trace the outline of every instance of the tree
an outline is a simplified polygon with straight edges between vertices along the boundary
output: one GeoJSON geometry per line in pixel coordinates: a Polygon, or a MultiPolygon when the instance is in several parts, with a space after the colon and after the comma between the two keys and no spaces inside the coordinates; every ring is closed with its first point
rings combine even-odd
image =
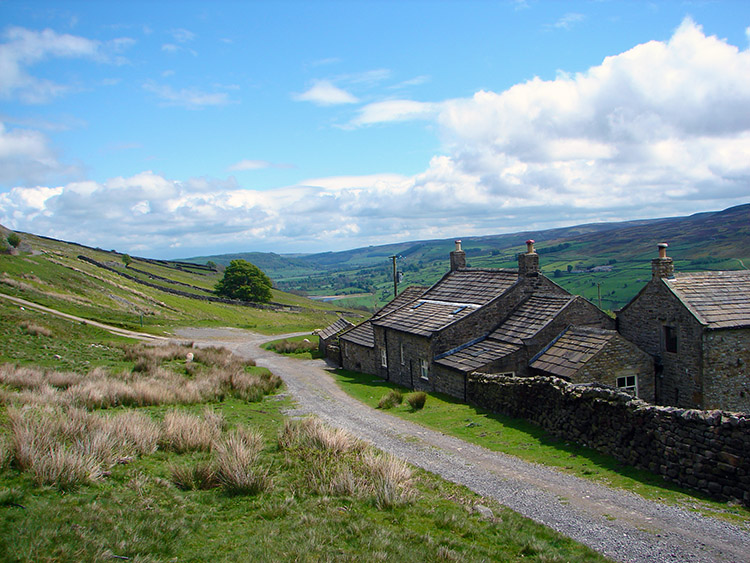
{"type": "Polygon", "coordinates": [[[223,278],[216,284],[215,290],[218,295],[254,302],[268,302],[271,298],[272,282],[266,274],[256,266],[244,260],[240,259],[231,261],[230,265],[226,268],[223,278]]]}
{"type": "Polygon", "coordinates": [[[216,263],[210,260],[206,262],[206,266],[211,269],[215,271],[217,270],[217,266],[216,263]]]}
{"type": "Polygon", "coordinates": [[[122,261],[124,264],[126,268],[132,263],[132,258],[127,254],[123,254],[122,257],[122,261]]]}
{"type": "Polygon", "coordinates": [[[15,232],[11,232],[7,237],[7,241],[13,248],[17,248],[20,244],[21,240],[20,236],[16,233],[15,232]]]}

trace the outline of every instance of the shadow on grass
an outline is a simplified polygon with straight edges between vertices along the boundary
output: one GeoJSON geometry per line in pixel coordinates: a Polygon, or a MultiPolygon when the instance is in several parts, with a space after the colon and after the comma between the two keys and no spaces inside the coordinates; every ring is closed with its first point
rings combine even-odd
{"type": "MultiPolygon", "coordinates": [[[[446,404],[460,406],[466,410],[466,420],[475,417],[492,421],[502,429],[507,429],[527,435],[529,443],[555,450],[559,458],[577,459],[574,465],[578,467],[573,474],[585,477],[607,477],[600,472],[610,472],[639,484],[656,489],[654,497],[660,492],[682,494],[701,501],[716,502],[708,496],[697,491],[684,488],[665,480],[659,475],[621,463],[613,457],[584,446],[557,437],[542,428],[523,419],[513,418],[471,405],[453,397],[440,393],[428,393],[428,397],[432,397],[446,404]]],[[[390,389],[396,389],[405,394],[413,391],[375,376],[341,369],[331,370],[338,378],[342,384],[386,392],[390,389]]],[[[433,421],[422,419],[419,423],[468,441],[480,446],[487,447],[482,435],[467,435],[457,431],[457,427],[450,422],[450,417],[446,416],[433,421]]],[[[523,446],[514,445],[507,448],[491,448],[534,462],[540,462],[532,456],[523,456],[523,446]]],[[[562,469],[572,469],[563,462],[552,463],[542,460],[543,464],[562,469]]],[[[619,484],[620,488],[633,489],[626,484],[619,484]]],[[[421,411],[406,410],[401,412],[416,413],[421,411]]],[[[431,405],[429,398],[426,405],[431,405]]]]}

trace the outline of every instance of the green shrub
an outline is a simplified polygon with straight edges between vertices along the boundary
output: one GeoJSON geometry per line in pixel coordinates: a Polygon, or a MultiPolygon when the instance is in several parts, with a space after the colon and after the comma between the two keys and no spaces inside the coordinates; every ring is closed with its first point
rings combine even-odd
{"type": "Polygon", "coordinates": [[[421,392],[417,392],[409,394],[406,399],[411,408],[416,411],[422,409],[424,406],[427,398],[426,393],[419,391],[421,392]]]}
{"type": "Polygon", "coordinates": [[[400,391],[393,389],[386,394],[381,398],[378,404],[378,408],[383,409],[389,409],[403,402],[403,397],[400,391]]]}

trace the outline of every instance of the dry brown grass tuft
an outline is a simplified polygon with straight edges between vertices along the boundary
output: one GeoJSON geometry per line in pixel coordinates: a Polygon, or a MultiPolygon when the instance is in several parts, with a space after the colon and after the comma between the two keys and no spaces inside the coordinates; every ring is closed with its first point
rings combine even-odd
{"type": "Polygon", "coordinates": [[[211,365],[188,361],[184,364],[187,376],[161,366],[160,362],[178,358],[185,358],[192,353],[190,348],[176,345],[162,346],[137,345],[126,347],[126,356],[134,362],[133,372],[111,373],[102,368],[95,368],[85,375],[0,364],[0,383],[6,384],[10,389],[0,391],[0,399],[4,404],[77,405],[91,410],[121,406],[148,406],[164,404],[190,404],[220,401],[230,394],[255,402],[281,386],[281,379],[269,373],[253,374],[245,372],[247,365],[224,348],[195,349],[195,357],[203,355],[202,361],[215,363],[211,365]]]}
{"type": "Polygon", "coordinates": [[[320,495],[348,496],[369,499],[380,509],[389,508],[411,502],[415,495],[411,480],[412,473],[408,465],[401,460],[376,451],[342,430],[328,427],[317,419],[310,418],[298,420],[287,420],[278,440],[279,448],[288,452],[288,458],[293,464],[295,459],[303,465],[305,477],[305,485],[320,495]]]}
{"type": "Polygon", "coordinates": [[[279,445],[282,449],[309,448],[324,451],[337,455],[352,451],[361,451],[365,448],[365,444],[342,429],[329,427],[316,418],[305,418],[296,420],[287,420],[279,438],[279,445]]]}
{"type": "Polygon", "coordinates": [[[209,415],[208,420],[174,408],[165,414],[162,433],[160,442],[165,448],[178,453],[192,451],[210,451],[221,435],[221,424],[215,415],[209,415]]]}
{"type": "Polygon", "coordinates": [[[24,332],[31,336],[36,336],[51,337],[53,333],[49,328],[39,325],[33,323],[28,321],[20,322],[20,326],[24,332]]]}
{"type": "Polygon", "coordinates": [[[28,406],[23,408],[11,407],[7,412],[12,434],[12,454],[19,469],[30,473],[38,484],[50,484],[64,489],[99,479],[109,467],[132,456],[153,453],[156,449],[159,433],[158,425],[145,414],[132,412],[125,412],[112,416],[93,414],[79,408],[64,408],[57,406],[28,406]]]}
{"type": "Polygon", "coordinates": [[[408,465],[402,460],[387,454],[368,450],[362,457],[362,462],[367,470],[367,481],[372,500],[377,507],[382,509],[402,505],[412,501],[415,494],[411,481],[412,473],[408,465]]]}
{"type": "Polygon", "coordinates": [[[233,430],[220,441],[216,445],[214,449],[215,457],[215,472],[218,481],[229,494],[257,494],[270,488],[272,484],[268,469],[261,468],[256,463],[264,445],[263,435],[241,427],[233,430]]]}

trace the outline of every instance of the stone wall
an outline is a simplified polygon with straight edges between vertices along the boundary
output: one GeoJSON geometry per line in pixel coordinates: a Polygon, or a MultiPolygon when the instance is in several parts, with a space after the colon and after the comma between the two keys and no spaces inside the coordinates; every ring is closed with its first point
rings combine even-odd
{"type": "Polygon", "coordinates": [[[303,311],[302,307],[281,304],[272,302],[263,304],[251,302],[197,294],[159,285],[130,275],[115,268],[99,262],[84,255],[79,255],[78,259],[89,263],[103,269],[107,270],[136,283],[159,290],[163,292],[198,300],[244,306],[262,309],[289,311],[303,311]]]}
{"type": "Polygon", "coordinates": [[[702,357],[702,327],[669,289],[661,279],[656,278],[651,280],[633,301],[617,313],[618,330],[623,336],[654,357],[657,365],[656,400],[657,404],[668,404],[686,408],[702,408],[704,404],[701,375],[702,357]],[[677,352],[666,351],[664,326],[673,326],[677,334],[677,352]]]}
{"type": "Polygon", "coordinates": [[[703,395],[705,408],[716,408],[720,405],[722,409],[750,412],[750,328],[708,331],[704,332],[703,379],[703,395]]]}
{"type": "Polygon", "coordinates": [[[375,375],[377,371],[375,352],[373,348],[354,343],[340,338],[341,358],[342,367],[347,370],[354,371],[362,373],[375,375]]]}
{"type": "Polygon", "coordinates": [[[573,441],[612,456],[622,463],[654,472],[675,483],[701,491],[723,500],[737,499],[750,506],[750,415],[734,414],[718,411],[702,411],[650,405],[627,394],[599,386],[570,384],[556,378],[540,377],[518,378],[478,374],[471,374],[467,383],[467,400],[471,403],[497,413],[528,420],[560,438],[573,441]]]}

